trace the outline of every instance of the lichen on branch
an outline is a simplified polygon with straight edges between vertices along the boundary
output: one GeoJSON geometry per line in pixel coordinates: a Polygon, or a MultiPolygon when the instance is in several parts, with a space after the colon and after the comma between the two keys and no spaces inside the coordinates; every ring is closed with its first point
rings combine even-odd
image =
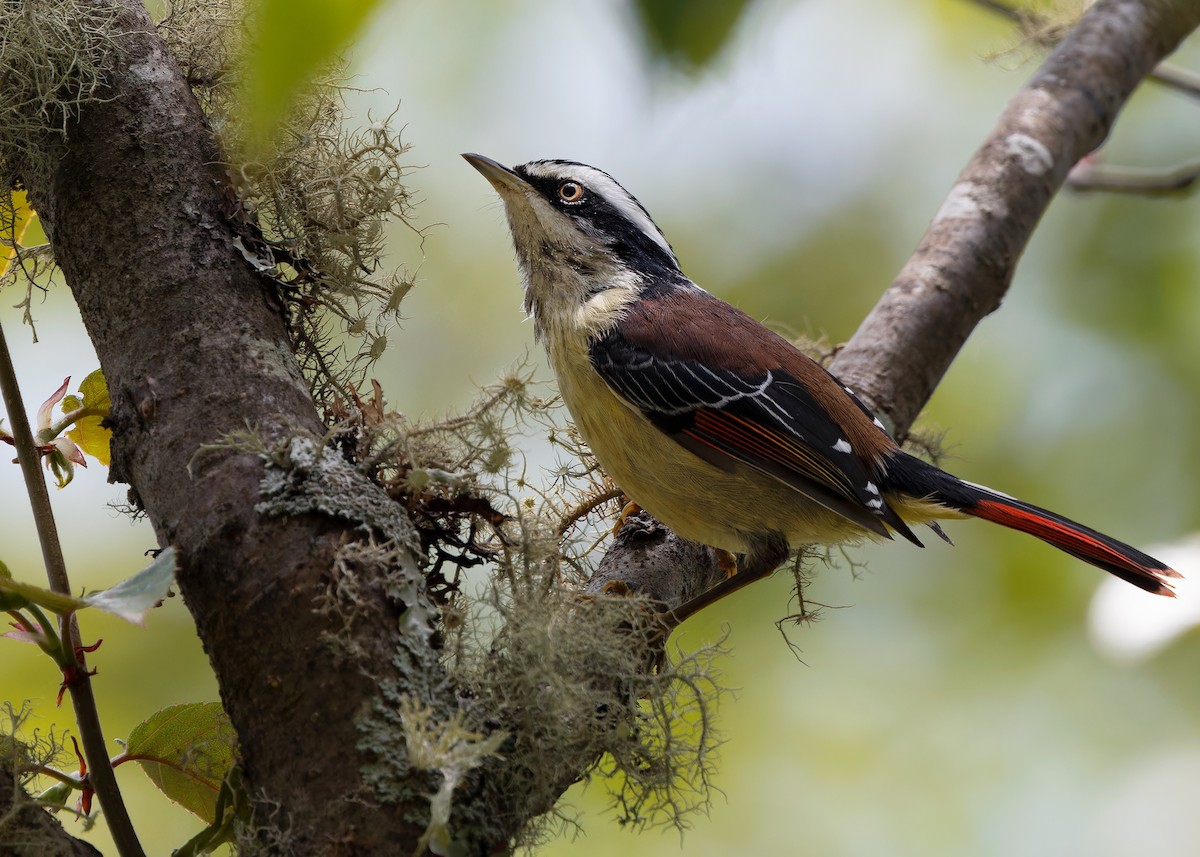
{"type": "Polygon", "coordinates": [[[414,283],[407,269],[385,262],[386,226],[391,220],[412,227],[411,193],[404,184],[409,168],[403,160],[408,148],[393,125],[394,115],[367,119],[366,127],[355,128],[347,114],[342,67],[332,67],[302,95],[266,147],[249,141],[248,121],[239,93],[252,24],[251,7],[243,0],[177,0],[159,28],[179,61],[220,145],[229,182],[228,216],[240,233],[237,249],[256,269],[276,280],[288,317],[295,351],[327,424],[332,425],[388,345],[389,333],[401,321],[400,304],[414,283]]]}
{"type": "Polygon", "coordinates": [[[49,3],[34,0],[0,3],[0,130],[0,233],[6,250],[12,250],[15,262],[0,273],[0,288],[23,281],[27,292],[18,306],[23,309],[23,320],[32,327],[32,292],[54,266],[50,245],[19,246],[14,228],[17,218],[15,191],[24,189],[19,177],[49,167],[48,137],[65,138],[69,126],[84,105],[101,100],[115,49],[113,27],[116,9],[77,0],[49,3]]]}

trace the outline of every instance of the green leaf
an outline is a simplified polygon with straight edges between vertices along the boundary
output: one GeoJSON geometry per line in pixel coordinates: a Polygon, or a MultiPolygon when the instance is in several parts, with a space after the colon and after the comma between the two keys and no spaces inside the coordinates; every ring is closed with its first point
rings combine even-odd
{"type": "Polygon", "coordinates": [[[749,4],[749,0],[636,0],[635,5],[646,40],[652,50],[677,66],[689,69],[698,69],[711,61],[728,41],[743,13],[749,4]]]}
{"type": "Polygon", "coordinates": [[[71,798],[75,790],[68,783],[57,782],[38,795],[36,799],[39,804],[46,808],[63,809],[71,798]]]}
{"type": "Polygon", "coordinates": [[[61,594],[48,589],[14,580],[5,573],[0,573],[0,605],[5,605],[1,609],[17,609],[32,603],[61,616],[90,606],[117,616],[135,624],[144,625],[146,613],[165,598],[174,579],[175,567],[175,552],[173,547],[168,547],[146,568],[124,581],[109,589],[79,597],[61,594]]]}
{"type": "Polygon", "coordinates": [[[84,604],[118,616],[134,624],[144,625],[147,612],[165,599],[174,580],[176,564],[176,555],[173,547],[168,547],[160,552],[156,558],[146,568],[124,581],[109,589],[84,596],[84,604]]]}
{"type": "Polygon", "coordinates": [[[111,408],[111,402],[102,370],[98,369],[88,375],[80,385],[81,398],[73,395],[65,397],[62,402],[63,413],[67,414],[82,409],[87,409],[89,413],[75,422],[72,428],[65,434],[86,453],[94,457],[107,467],[110,463],[110,451],[111,431],[101,425],[102,420],[107,417],[111,408]]]}
{"type": "Polygon", "coordinates": [[[222,783],[216,805],[214,822],[199,832],[173,853],[173,857],[199,857],[210,854],[219,845],[234,841],[235,821],[240,821],[244,824],[249,824],[252,815],[248,798],[240,779],[237,769],[233,769],[228,777],[222,783]]]}
{"type": "Polygon", "coordinates": [[[380,0],[262,0],[257,15],[257,30],[249,49],[243,89],[250,140],[260,144],[270,137],[291,108],[296,95],[349,44],[377,6],[381,5],[380,0]]]}
{"type": "Polygon", "coordinates": [[[218,801],[222,783],[231,770],[234,760],[235,734],[219,703],[192,703],[168,707],[152,715],[131,732],[125,752],[117,761],[135,760],[159,789],[168,797],[211,825],[216,824],[218,801]]]}

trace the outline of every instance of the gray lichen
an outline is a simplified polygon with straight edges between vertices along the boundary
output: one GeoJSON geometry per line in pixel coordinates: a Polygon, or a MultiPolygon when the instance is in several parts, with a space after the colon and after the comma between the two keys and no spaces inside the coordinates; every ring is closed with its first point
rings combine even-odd
{"type": "Polygon", "coordinates": [[[22,189],[22,177],[48,170],[52,139],[64,139],[69,124],[85,105],[102,101],[105,80],[116,53],[113,22],[119,10],[113,7],[76,0],[48,3],[37,0],[15,0],[0,4],[0,150],[0,258],[13,251],[15,260],[0,277],[0,288],[19,282],[24,283],[23,320],[33,328],[31,308],[34,290],[54,265],[50,246],[44,243],[31,246],[19,246],[12,231],[15,220],[13,191],[22,189]]]}
{"type": "Polygon", "coordinates": [[[390,331],[401,321],[400,303],[414,284],[406,269],[385,264],[386,223],[392,221],[409,224],[411,197],[406,185],[405,145],[389,118],[368,118],[366,127],[355,129],[346,114],[339,68],[333,67],[299,99],[267,150],[250,145],[240,89],[248,49],[252,6],[243,0],[175,0],[160,28],[174,56],[178,59],[220,143],[235,205],[232,217],[246,224],[239,251],[263,271],[275,274],[287,303],[296,353],[328,425],[343,419],[370,367],[387,348],[390,331]]]}
{"type": "Polygon", "coordinates": [[[22,170],[38,167],[47,156],[46,134],[65,136],[67,127],[84,105],[100,100],[116,48],[112,24],[119,10],[112,7],[76,0],[48,3],[37,0],[17,0],[0,5],[0,80],[5,95],[0,101],[0,176],[7,190],[22,170]]]}
{"type": "MultiPolygon", "coordinates": [[[[38,857],[62,854],[63,839],[52,830],[58,824],[40,816],[42,809],[29,793],[37,778],[36,771],[60,764],[66,760],[61,736],[54,731],[33,730],[31,734],[23,728],[30,712],[28,703],[17,708],[5,701],[0,707],[0,769],[12,783],[12,790],[0,803],[6,808],[0,814],[0,852],[38,857]]],[[[63,784],[50,780],[54,785],[38,799],[48,806],[61,806],[74,793],[63,784]]],[[[90,826],[91,819],[84,817],[84,829],[90,826]]]]}

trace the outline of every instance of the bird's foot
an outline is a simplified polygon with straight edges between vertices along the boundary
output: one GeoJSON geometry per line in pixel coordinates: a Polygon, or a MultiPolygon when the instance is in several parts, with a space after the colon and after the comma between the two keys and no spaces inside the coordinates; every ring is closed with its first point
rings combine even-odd
{"type": "Polygon", "coordinates": [[[637,514],[643,510],[641,506],[635,502],[630,501],[623,507],[619,516],[612,529],[612,533],[614,537],[619,533],[628,518],[637,514]]]}
{"type": "Polygon", "coordinates": [[[618,597],[629,597],[633,594],[631,589],[626,582],[619,580],[613,580],[604,584],[602,591],[605,596],[618,597]]]}
{"type": "Polygon", "coordinates": [[[718,567],[724,572],[726,580],[733,577],[738,573],[738,565],[736,556],[732,553],[722,549],[716,548],[715,551],[718,567]]]}

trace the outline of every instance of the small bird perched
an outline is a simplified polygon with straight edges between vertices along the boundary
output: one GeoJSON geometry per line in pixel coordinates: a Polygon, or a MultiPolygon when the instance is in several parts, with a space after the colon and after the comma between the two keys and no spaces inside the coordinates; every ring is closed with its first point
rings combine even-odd
{"type": "Polygon", "coordinates": [[[773,570],[796,544],[837,544],[864,536],[891,538],[894,532],[922,547],[908,524],[928,524],[945,539],[935,520],[974,516],[1025,532],[1154,594],[1173,595],[1168,579],[1181,576],[1161,562],[1117,540],[1041,508],[960,479],[903,451],[848,387],[786,340],[743,312],[704,291],[685,276],[669,243],[641,204],[606,172],[574,161],[538,160],[511,169],[478,154],[462,156],[492,184],[503,200],[525,286],[525,302],[558,380],[561,395],[583,437],[614,482],[634,501],[681,536],[742,556],[737,575],[683,608],[684,615],[773,570]]]}

